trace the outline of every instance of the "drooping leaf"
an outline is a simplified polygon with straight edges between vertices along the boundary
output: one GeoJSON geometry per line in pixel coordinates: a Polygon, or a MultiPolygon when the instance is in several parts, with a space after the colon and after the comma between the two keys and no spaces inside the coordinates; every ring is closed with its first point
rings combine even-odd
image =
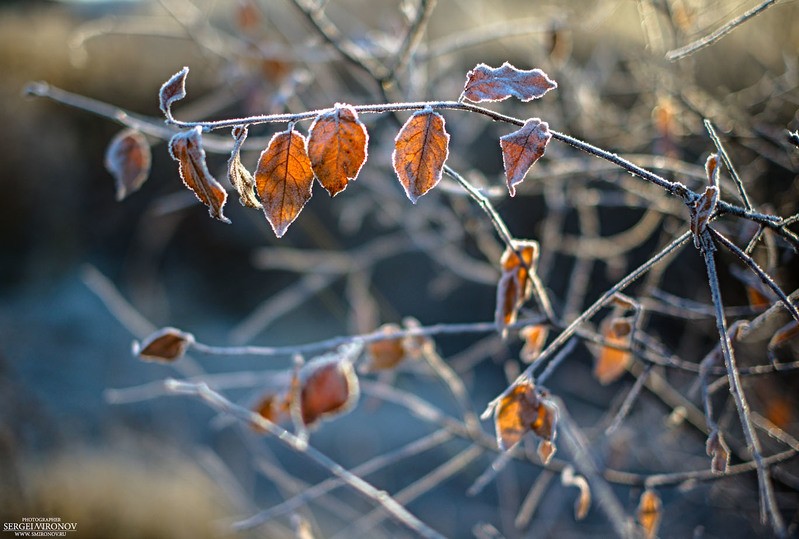
{"type": "Polygon", "coordinates": [[[168,120],[173,120],[171,106],[174,102],[182,99],[186,97],[185,82],[190,68],[186,66],[176,73],[161,86],[159,93],[159,102],[160,108],[168,120]]]}
{"type": "Polygon", "coordinates": [[[175,361],[184,355],[186,350],[195,340],[192,334],[184,332],[172,327],[165,327],[155,332],[144,339],[140,342],[136,341],[133,342],[133,354],[137,356],[144,361],[148,361],[169,363],[175,361]]]}
{"type": "Polygon", "coordinates": [[[333,196],[346,188],[349,181],[354,181],[367,158],[368,134],[365,126],[358,118],[357,112],[349,105],[336,104],[334,110],[322,114],[315,119],[309,130],[308,143],[308,151],[313,172],[322,186],[333,196]]]}
{"type": "Polygon", "coordinates": [[[223,214],[223,210],[227,197],[227,192],[210,173],[206,164],[206,155],[202,146],[201,127],[196,128],[175,134],[170,141],[169,148],[171,157],[179,162],[179,169],[180,175],[185,185],[194,192],[198,199],[209,208],[209,212],[211,216],[226,223],[231,223],[223,214]]]}
{"type": "Polygon", "coordinates": [[[709,185],[713,186],[717,189],[719,189],[720,174],[719,167],[719,154],[714,153],[707,157],[705,166],[706,174],[708,179],[709,185]]]}
{"type": "Polygon", "coordinates": [[[662,515],[662,504],[660,498],[654,490],[647,489],[642,493],[637,510],[637,518],[645,533],[645,538],[650,539],[656,537],[662,515]]]}
{"type": "Polygon", "coordinates": [[[500,145],[502,150],[503,162],[509,192],[511,196],[515,196],[516,185],[520,184],[533,164],[544,154],[546,147],[552,136],[548,128],[548,124],[537,118],[533,118],[526,121],[521,129],[500,138],[500,145]]]}
{"type": "Polygon", "coordinates": [[[547,398],[544,392],[538,390],[530,380],[519,382],[503,394],[490,406],[488,412],[493,407],[496,437],[499,448],[504,451],[508,450],[521,440],[527,433],[531,431],[541,438],[542,443],[539,444],[539,456],[546,465],[555,451],[556,426],[558,419],[558,411],[556,405],[547,398]]]}
{"type": "Polygon", "coordinates": [[[449,134],[445,131],[445,122],[442,116],[428,108],[413,114],[403,126],[395,139],[395,149],[392,155],[393,167],[411,202],[415,204],[418,199],[438,184],[442,176],[443,167],[448,155],[449,134]]]}
{"type": "Polygon", "coordinates": [[[495,314],[495,321],[499,329],[515,322],[520,308],[532,295],[533,288],[528,269],[534,272],[536,268],[538,259],[538,243],[533,240],[517,240],[514,244],[515,250],[508,247],[504,252],[500,261],[502,273],[497,288],[497,300],[495,314]],[[521,261],[516,251],[521,254],[521,261]]]}
{"type": "Polygon", "coordinates": [[[146,139],[139,131],[132,129],[125,129],[117,134],[110,143],[105,154],[105,166],[115,179],[116,189],[116,199],[120,201],[130,194],[138,190],[148,178],[151,165],[151,151],[146,139]]]}
{"type": "Polygon", "coordinates": [[[246,139],[248,132],[246,125],[233,127],[232,134],[234,141],[234,146],[231,152],[231,156],[228,161],[227,173],[229,181],[239,194],[240,198],[240,203],[244,206],[259,209],[262,207],[255,194],[255,183],[253,178],[249,171],[241,164],[240,155],[241,147],[246,139]]]}
{"type": "Polygon", "coordinates": [[[312,195],[313,175],[305,144],[305,137],[292,129],[274,135],[268,146],[261,154],[255,176],[257,191],[262,202],[265,215],[277,237],[282,237],[290,225],[297,217],[312,195]]]}
{"type": "MultiPolygon", "coordinates": [[[[271,391],[260,398],[253,407],[253,411],[265,419],[276,424],[286,422],[290,416],[290,392],[278,393],[271,391]]],[[[256,432],[263,432],[262,428],[253,422],[252,427],[256,432]]]]}
{"type": "Polygon", "coordinates": [[[700,246],[700,240],[711,217],[714,212],[718,201],[719,189],[714,185],[709,185],[697,201],[691,211],[691,215],[690,228],[694,235],[694,244],[698,249],[700,246]]]}
{"type": "Polygon", "coordinates": [[[706,454],[712,458],[711,465],[711,470],[715,473],[723,474],[726,473],[730,458],[730,451],[720,431],[717,428],[711,431],[706,443],[706,454]]]}
{"type": "MultiPolygon", "coordinates": [[[[593,373],[595,378],[603,385],[609,384],[619,379],[625,372],[632,359],[631,352],[605,345],[601,347],[595,363],[593,373]]],[[[632,321],[628,318],[618,318],[611,314],[602,324],[602,335],[608,345],[616,345],[629,348],[632,331],[632,321]]]]}
{"type": "Polygon", "coordinates": [[[399,332],[400,330],[399,326],[395,324],[385,324],[380,328],[382,332],[386,334],[386,339],[381,340],[369,343],[366,347],[368,361],[365,366],[364,371],[369,372],[392,369],[405,359],[406,354],[402,338],[391,338],[390,336],[399,332]]]}
{"type": "Polygon", "coordinates": [[[549,331],[549,327],[545,325],[542,324],[538,325],[525,326],[520,332],[520,336],[524,339],[524,345],[520,353],[521,359],[527,363],[534,361],[540,354],[546,341],[549,331]]]}
{"type": "Polygon", "coordinates": [[[301,376],[301,411],[303,424],[308,427],[312,426],[318,421],[329,416],[342,414],[350,410],[358,400],[359,392],[359,383],[351,362],[335,360],[326,360],[315,363],[310,363],[304,367],[301,376]]]}
{"type": "Polygon", "coordinates": [[[539,98],[546,94],[549,90],[557,88],[557,83],[549,78],[546,73],[539,69],[525,70],[520,70],[506,61],[500,68],[493,68],[485,64],[479,64],[472,70],[468,72],[463,92],[463,96],[473,102],[492,101],[501,101],[514,96],[524,102],[539,98]]]}

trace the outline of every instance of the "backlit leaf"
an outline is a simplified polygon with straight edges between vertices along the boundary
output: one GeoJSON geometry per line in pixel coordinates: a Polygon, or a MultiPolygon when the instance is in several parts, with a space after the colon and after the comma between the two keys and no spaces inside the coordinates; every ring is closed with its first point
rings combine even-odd
{"type": "Polygon", "coordinates": [[[474,102],[489,101],[501,101],[513,96],[525,102],[542,97],[550,90],[557,87],[557,83],[552,80],[541,69],[520,70],[506,61],[500,68],[493,68],[485,64],[480,64],[468,73],[462,96],[474,102]]]}
{"type": "Polygon", "coordinates": [[[448,156],[449,135],[446,131],[444,117],[428,108],[413,114],[403,126],[395,139],[395,149],[392,155],[393,167],[410,200],[415,204],[419,197],[423,195],[438,184],[441,178],[444,164],[448,156]]]}
{"type": "Polygon", "coordinates": [[[643,527],[646,539],[651,539],[656,536],[660,523],[662,515],[662,504],[660,499],[654,490],[646,489],[642,494],[640,498],[637,513],[638,522],[643,527]]]}
{"type": "Polygon", "coordinates": [[[256,187],[267,219],[278,238],[283,236],[290,225],[297,217],[312,195],[313,175],[305,144],[305,137],[292,129],[274,135],[268,146],[261,154],[255,176],[256,187]]]}
{"type": "Polygon", "coordinates": [[[710,434],[706,443],[706,454],[712,458],[711,465],[711,470],[715,473],[726,473],[730,458],[730,454],[729,449],[721,433],[718,429],[714,429],[710,434]]]}
{"type": "Polygon", "coordinates": [[[364,370],[368,372],[391,369],[397,366],[406,356],[403,340],[402,338],[390,338],[390,335],[398,333],[401,329],[395,324],[385,324],[380,328],[387,338],[382,340],[369,343],[366,347],[368,360],[364,370]]]}
{"type": "Polygon", "coordinates": [[[262,207],[255,194],[255,183],[253,178],[249,171],[242,164],[240,158],[241,147],[246,139],[248,133],[246,124],[241,126],[236,126],[232,131],[232,135],[234,139],[234,146],[229,159],[227,171],[228,179],[235,190],[239,193],[240,199],[240,203],[244,206],[259,209],[262,207]]]}
{"type": "Polygon", "coordinates": [[[185,82],[189,71],[189,67],[183,67],[180,71],[175,74],[161,86],[159,93],[159,104],[162,111],[169,120],[173,120],[171,109],[171,105],[176,101],[183,99],[186,95],[185,82]]]}
{"type": "Polygon", "coordinates": [[[533,240],[517,240],[514,244],[515,250],[506,247],[500,262],[502,272],[497,289],[497,300],[495,314],[495,321],[498,327],[502,328],[515,322],[520,308],[531,297],[533,289],[528,269],[534,272],[538,261],[538,243],[533,240]],[[516,250],[521,254],[522,259],[517,255],[516,250]]]}
{"type": "MultiPolygon", "coordinates": [[[[619,379],[624,373],[632,358],[631,352],[608,346],[602,346],[594,366],[593,376],[604,386],[619,379]]],[[[602,323],[602,336],[608,344],[629,347],[632,331],[632,321],[628,318],[618,318],[612,315],[602,323]]]]}
{"type": "Polygon", "coordinates": [[[500,145],[502,150],[503,162],[509,192],[511,196],[515,196],[516,186],[521,183],[531,167],[544,153],[547,145],[551,138],[547,123],[537,118],[528,119],[521,129],[500,138],[500,145]]]}
{"type": "Polygon", "coordinates": [[[105,166],[115,179],[116,187],[116,197],[118,201],[122,200],[128,195],[138,190],[147,179],[149,175],[151,164],[151,151],[146,139],[141,133],[133,129],[125,129],[117,134],[110,143],[105,154],[105,166]]]}
{"type": "Polygon", "coordinates": [[[357,401],[359,394],[359,383],[351,362],[347,361],[329,360],[306,365],[301,374],[301,410],[303,423],[307,426],[311,426],[321,419],[333,415],[339,415],[350,410],[357,401]]]}
{"type": "MultiPolygon", "coordinates": [[[[290,417],[290,397],[289,393],[280,394],[272,392],[269,392],[258,401],[253,408],[253,411],[265,419],[276,424],[286,422],[290,417]]],[[[257,424],[252,424],[252,429],[258,432],[264,432],[257,424]]]]}
{"type": "Polygon", "coordinates": [[[524,339],[524,345],[520,353],[521,359],[528,363],[534,361],[540,354],[546,341],[549,331],[548,326],[541,324],[539,325],[533,325],[524,327],[520,332],[520,336],[524,339]]]}
{"type": "Polygon", "coordinates": [[[707,158],[705,166],[706,174],[708,179],[709,185],[719,188],[720,175],[719,166],[719,154],[713,153],[707,158]]]}
{"type": "Polygon", "coordinates": [[[700,239],[717,205],[719,193],[719,189],[714,185],[709,185],[691,209],[691,215],[690,228],[694,235],[694,244],[698,249],[700,246],[700,239]]]}
{"type": "Polygon", "coordinates": [[[186,350],[194,341],[194,335],[184,332],[172,327],[165,327],[143,339],[141,343],[134,341],[133,346],[133,354],[137,356],[144,361],[149,361],[169,363],[178,359],[184,355],[186,350]]]}
{"type": "Polygon", "coordinates": [[[309,129],[308,144],[308,152],[313,172],[322,186],[333,196],[347,187],[349,181],[355,180],[367,157],[368,135],[365,125],[358,119],[357,113],[351,106],[336,104],[334,109],[317,117],[309,129]]]}
{"type": "Polygon", "coordinates": [[[201,127],[196,128],[175,134],[170,141],[169,148],[171,157],[179,162],[179,172],[184,184],[193,191],[199,200],[208,207],[211,216],[227,223],[231,223],[223,214],[223,208],[227,198],[227,192],[210,173],[206,164],[206,155],[202,146],[201,127]]]}
{"type": "Polygon", "coordinates": [[[521,440],[527,433],[532,431],[548,444],[539,444],[539,455],[546,464],[555,452],[556,427],[558,418],[558,411],[554,403],[547,399],[545,393],[535,388],[531,381],[521,381],[508,390],[493,403],[489,408],[493,407],[496,435],[499,448],[504,451],[508,450],[521,440]]]}

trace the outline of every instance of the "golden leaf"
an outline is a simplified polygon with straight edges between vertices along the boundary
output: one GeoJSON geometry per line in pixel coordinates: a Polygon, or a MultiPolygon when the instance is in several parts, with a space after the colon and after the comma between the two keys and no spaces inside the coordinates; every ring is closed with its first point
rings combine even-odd
{"type": "Polygon", "coordinates": [[[410,200],[415,204],[419,198],[438,184],[441,179],[444,164],[448,156],[449,135],[446,131],[444,117],[428,108],[413,114],[402,127],[395,140],[395,149],[392,155],[393,167],[410,200]]]}

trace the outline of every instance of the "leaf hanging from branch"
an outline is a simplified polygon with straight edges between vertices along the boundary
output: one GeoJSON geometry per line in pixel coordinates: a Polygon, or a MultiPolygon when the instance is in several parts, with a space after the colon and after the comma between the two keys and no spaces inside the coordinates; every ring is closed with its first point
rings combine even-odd
{"type": "Polygon", "coordinates": [[[619,379],[625,372],[632,359],[632,352],[607,345],[615,345],[627,348],[630,346],[633,324],[630,318],[617,317],[613,314],[602,323],[602,335],[607,344],[601,347],[595,363],[593,373],[595,378],[603,385],[609,384],[619,379]]]}
{"type": "Polygon", "coordinates": [[[228,165],[227,172],[230,183],[239,194],[240,198],[240,203],[244,206],[256,209],[263,207],[256,197],[255,192],[255,183],[253,178],[249,171],[242,165],[240,158],[240,154],[241,148],[248,134],[248,130],[246,125],[233,127],[232,134],[234,141],[234,146],[231,152],[231,156],[228,161],[228,165]]]}
{"type": "Polygon", "coordinates": [[[290,225],[297,217],[312,195],[313,175],[305,144],[305,138],[299,133],[291,129],[275,134],[270,141],[268,146],[261,154],[255,176],[257,190],[263,204],[264,213],[273,230],[278,238],[282,237],[290,225]]]}
{"type": "Polygon", "coordinates": [[[146,139],[139,131],[132,129],[125,129],[120,132],[112,139],[105,153],[105,166],[115,179],[116,189],[116,200],[120,201],[130,194],[138,190],[148,178],[151,165],[151,151],[146,139]]]}
{"type": "Polygon", "coordinates": [[[182,99],[186,97],[185,82],[189,71],[189,67],[183,67],[180,71],[175,74],[161,86],[159,93],[159,104],[161,110],[169,121],[174,121],[171,110],[171,106],[174,102],[182,99]]]}
{"type": "Polygon", "coordinates": [[[547,74],[540,69],[520,70],[506,61],[500,68],[493,68],[485,64],[479,64],[472,70],[468,72],[462,96],[473,102],[492,101],[501,101],[513,96],[525,102],[542,97],[551,89],[557,88],[557,83],[549,78],[547,74]]]}
{"type": "Polygon", "coordinates": [[[392,155],[393,167],[410,200],[415,204],[418,199],[438,184],[441,179],[444,164],[448,156],[449,135],[445,129],[444,117],[428,108],[413,114],[403,126],[395,139],[395,149],[392,155]]]}
{"type": "Polygon", "coordinates": [[[651,539],[656,537],[662,516],[662,504],[660,498],[653,489],[647,489],[642,493],[637,510],[637,517],[639,524],[643,527],[646,539],[651,539]]]}
{"type": "Polygon", "coordinates": [[[546,147],[552,136],[548,128],[548,124],[537,118],[528,119],[521,129],[500,138],[500,144],[502,151],[503,163],[510,196],[515,196],[516,186],[521,183],[529,170],[544,154],[546,147]]]}
{"type": "Polygon", "coordinates": [[[319,115],[314,121],[309,130],[308,143],[308,152],[313,172],[322,186],[333,196],[345,189],[350,181],[354,181],[367,158],[368,134],[365,126],[358,118],[357,112],[349,105],[337,104],[332,111],[319,115]]]}
{"type": "Polygon", "coordinates": [[[516,240],[513,245],[515,250],[507,247],[503,254],[500,262],[502,274],[498,283],[495,316],[495,321],[498,328],[503,328],[515,322],[520,308],[532,296],[533,286],[529,271],[535,272],[537,264],[539,251],[538,243],[533,240],[516,240]],[[517,252],[521,253],[521,260],[517,252]]]}
{"type": "Polygon", "coordinates": [[[170,363],[182,357],[189,346],[195,342],[195,338],[192,334],[184,332],[172,327],[165,327],[148,336],[140,342],[136,341],[133,342],[133,354],[137,356],[144,361],[149,361],[166,363],[170,363]]]}
{"type": "Polygon", "coordinates": [[[201,127],[196,128],[175,134],[170,141],[169,148],[171,157],[179,162],[179,169],[180,175],[185,185],[194,192],[198,199],[209,208],[210,216],[230,224],[230,220],[223,215],[223,210],[227,197],[227,192],[210,173],[206,164],[206,155],[202,146],[201,127]]]}

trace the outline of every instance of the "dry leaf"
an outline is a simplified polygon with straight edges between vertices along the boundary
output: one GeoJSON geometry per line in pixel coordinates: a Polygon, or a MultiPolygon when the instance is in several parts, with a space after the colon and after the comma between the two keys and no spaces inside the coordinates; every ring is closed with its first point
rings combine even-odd
{"type": "Polygon", "coordinates": [[[706,443],[706,454],[712,458],[711,465],[712,472],[721,474],[726,473],[730,458],[729,448],[726,443],[720,431],[717,428],[711,431],[706,443]]]}
{"type": "Polygon", "coordinates": [[[646,539],[651,539],[656,536],[660,523],[662,515],[662,504],[660,499],[654,490],[648,489],[642,493],[637,510],[637,516],[639,524],[644,528],[646,539]]]}
{"type": "Polygon", "coordinates": [[[522,439],[524,435],[531,431],[550,444],[539,444],[539,451],[542,461],[546,464],[555,451],[554,441],[556,436],[556,427],[558,416],[557,408],[553,402],[546,398],[544,393],[536,389],[531,381],[522,381],[513,386],[488,408],[489,413],[493,405],[496,436],[499,448],[504,451],[508,450],[522,439]]]}
{"type": "MultiPolygon", "coordinates": [[[[278,394],[271,391],[260,399],[253,408],[253,411],[265,419],[276,424],[284,422],[288,420],[290,416],[290,404],[291,400],[288,393],[278,394]]],[[[258,424],[252,423],[252,429],[263,434],[264,430],[258,424]]]]}
{"type": "Polygon", "coordinates": [[[497,300],[495,314],[495,321],[498,327],[502,328],[515,322],[520,308],[531,297],[533,289],[528,269],[535,272],[538,259],[538,243],[533,240],[519,240],[514,243],[515,250],[508,247],[504,252],[501,259],[502,274],[499,281],[497,291],[497,300]],[[516,251],[520,253],[524,264],[522,264],[516,251]]]}
{"type": "Polygon", "coordinates": [[[395,139],[395,149],[392,155],[393,167],[410,200],[415,204],[418,199],[438,184],[441,179],[444,164],[448,156],[449,135],[446,131],[444,117],[428,108],[413,114],[403,126],[395,139]]]}
{"type": "Polygon", "coordinates": [[[533,325],[524,327],[520,332],[520,336],[524,339],[524,345],[520,353],[521,359],[528,363],[534,361],[540,354],[546,341],[549,331],[549,326],[541,324],[539,325],[533,325]]]}
{"type": "Polygon", "coordinates": [[[237,126],[232,129],[232,135],[234,139],[234,146],[231,152],[231,156],[228,161],[228,165],[227,172],[230,183],[239,194],[240,198],[240,203],[244,206],[259,209],[262,207],[255,194],[255,183],[253,178],[249,171],[241,164],[240,155],[241,148],[248,134],[248,130],[246,125],[237,126]]]}
{"type": "Polygon", "coordinates": [[[326,360],[306,365],[301,374],[301,410],[303,423],[307,426],[311,426],[321,419],[333,415],[339,415],[350,410],[357,401],[359,394],[359,382],[350,361],[326,360]]]}
{"type": "Polygon", "coordinates": [[[493,68],[481,63],[468,73],[462,96],[474,102],[491,101],[501,101],[513,96],[525,102],[542,97],[550,90],[556,88],[558,84],[551,80],[541,69],[521,70],[506,62],[499,68],[493,68]]]}
{"type": "Polygon", "coordinates": [[[706,174],[708,179],[709,185],[714,186],[718,191],[719,187],[720,176],[719,165],[719,154],[713,153],[707,158],[705,166],[706,174]]]}
{"type": "Polygon", "coordinates": [[[690,228],[694,235],[694,244],[698,249],[700,246],[700,239],[717,205],[719,191],[716,186],[711,185],[706,188],[691,210],[691,215],[690,228]]]}
{"type": "Polygon", "coordinates": [[[308,152],[313,172],[322,186],[333,196],[345,189],[350,181],[354,181],[367,158],[368,134],[365,126],[358,118],[357,112],[349,105],[336,104],[334,109],[317,117],[309,129],[308,152]]]}
{"type": "Polygon", "coordinates": [[[297,217],[312,195],[313,173],[305,145],[305,137],[292,129],[273,135],[268,146],[261,154],[255,176],[257,190],[263,204],[263,209],[267,219],[278,238],[283,236],[290,225],[297,217]]]}
{"type": "Polygon", "coordinates": [[[201,127],[196,128],[175,134],[170,141],[169,148],[171,157],[179,162],[179,172],[184,184],[193,191],[199,200],[208,207],[211,216],[224,222],[231,223],[223,214],[223,208],[227,198],[227,194],[225,190],[210,173],[207,167],[205,152],[202,146],[201,127]]]}
{"type": "Polygon", "coordinates": [[[500,138],[500,145],[502,150],[503,162],[509,192],[511,196],[515,196],[516,186],[521,183],[531,167],[544,153],[547,145],[551,138],[547,123],[537,118],[528,119],[521,129],[500,138]]]}
{"type": "MultiPolygon", "coordinates": [[[[625,372],[632,359],[631,352],[607,346],[602,346],[594,366],[593,376],[604,386],[619,379],[625,372]]],[[[632,333],[632,322],[630,318],[618,318],[612,314],[602,323],[602,335],[607,344],[629,347],[632,333]]]]}
{"type": "Polygon", "coordinates": [[[144,361],[149,361],[169,363],[175,361],[184,355],[187,348],[195,342],[193,334],[184,332],[172,327],[165,327],[148,336],[140,344],[137,340],[133,342],[133,354],[137,356],[144,361]]]}
{"type": "Polygon", "coordinates": [[[133,129],[125,129],[117,134],[110,143],[105,154],[105,166],[115,179],[116,187],[116,201],[121,201],[128,195],[138,190],[148,178],[151,165],[151,151],[146,139],[140,132],[133,129]]]}
{"type": "Polygon", "coordinates": [[[365,366],[364,372],[371,372],[391,369],[395,367],[405,358],[406,354],[402,338],[390,338],[389,336],[400,331],[399,325],[394,324],[385,324],[380,328],[388,338],[370,343],[366,346],[368,358],[368,362],[365,366]]]}
{"type": "Polygon", "coordinates": [[[189,67],[183,67],[180,71],[175,74],[161,86],[159,93],[159,104],[162,111],[169,120],[173,120],[171,109],[171,105],[176,101],[183,99],[186,95],[185,82],[189,71],[189,67]]]}

